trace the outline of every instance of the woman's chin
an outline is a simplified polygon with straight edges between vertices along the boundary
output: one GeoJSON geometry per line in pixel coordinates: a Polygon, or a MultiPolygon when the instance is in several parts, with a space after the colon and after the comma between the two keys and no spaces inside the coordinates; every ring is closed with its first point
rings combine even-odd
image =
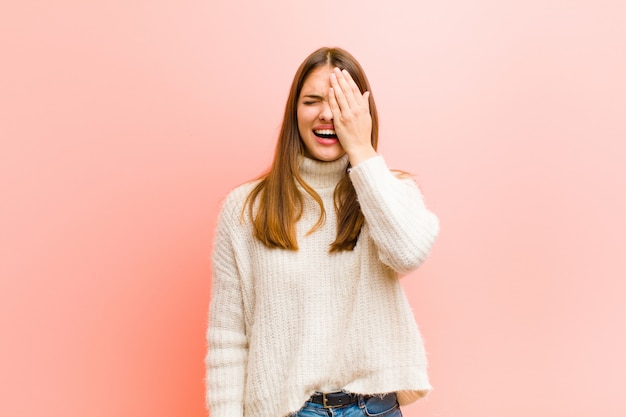
{"type": "Polygon", "coordinates": [[[345,151],[338,144],[337,146],[327,147],[320,149],[313,149],[313,152],[307,149],[306,148],[304,153],[306,157],[320,161],[327,162],[331,162],[336,160],[340,158],[345,155],[345,151]]]}

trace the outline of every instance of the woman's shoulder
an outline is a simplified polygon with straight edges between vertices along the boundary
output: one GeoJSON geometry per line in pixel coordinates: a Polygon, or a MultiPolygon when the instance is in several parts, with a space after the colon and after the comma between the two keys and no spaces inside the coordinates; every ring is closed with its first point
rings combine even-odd
{"type": "Polygon", "coordinates": [[[260,180],[257,179],[238,185],[226,194],[222,201],[221,207],[222,214],[240,214],[244,208],[248,197],[255,187],[259,184],[260,180]]]}
{"type": "Polygon", "coordinates": [[[257,186],[261,181],[261,179],[256,179],[244,183],[237,186],[227,193],[225,197],[224,201],[230,204],[239,204],[243,205],[250,194],[257,186]]]}

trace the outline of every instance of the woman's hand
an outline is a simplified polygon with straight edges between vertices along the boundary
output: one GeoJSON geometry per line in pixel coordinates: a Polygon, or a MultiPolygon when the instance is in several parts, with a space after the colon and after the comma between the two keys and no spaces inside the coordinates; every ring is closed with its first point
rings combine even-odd
{"type": "Polygon", "coordinates": [[[377,155],[371,143],[372,121],[369,106],[369,91],[362,94],[348,71],[335,68],[330,75],[329,105],[333,116],[333,122],[335,130],[342,147],[348,155],[352,167],[367,159],[377,155]]]}

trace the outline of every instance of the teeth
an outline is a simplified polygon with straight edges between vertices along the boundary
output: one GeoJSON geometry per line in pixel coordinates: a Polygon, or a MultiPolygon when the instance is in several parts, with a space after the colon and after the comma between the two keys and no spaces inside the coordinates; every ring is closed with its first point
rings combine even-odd
{"type": "Polygon", "coordinates": [[[324,129],[320,130],[317,130],[313,131],[317,134],[328,135],[336,135],[335,130],[331,129],[324,129]]]}

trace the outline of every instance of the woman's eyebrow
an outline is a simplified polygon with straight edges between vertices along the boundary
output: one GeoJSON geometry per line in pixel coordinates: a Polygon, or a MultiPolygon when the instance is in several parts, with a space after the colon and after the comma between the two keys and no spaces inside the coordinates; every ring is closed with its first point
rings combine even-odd
{"type": "Polygon", "coordinates": [[[304,98],[309,98],[313,99],[324,100],[325,98],[326,97],[316,94],[305,94],[301,96],[304,98]]]}

